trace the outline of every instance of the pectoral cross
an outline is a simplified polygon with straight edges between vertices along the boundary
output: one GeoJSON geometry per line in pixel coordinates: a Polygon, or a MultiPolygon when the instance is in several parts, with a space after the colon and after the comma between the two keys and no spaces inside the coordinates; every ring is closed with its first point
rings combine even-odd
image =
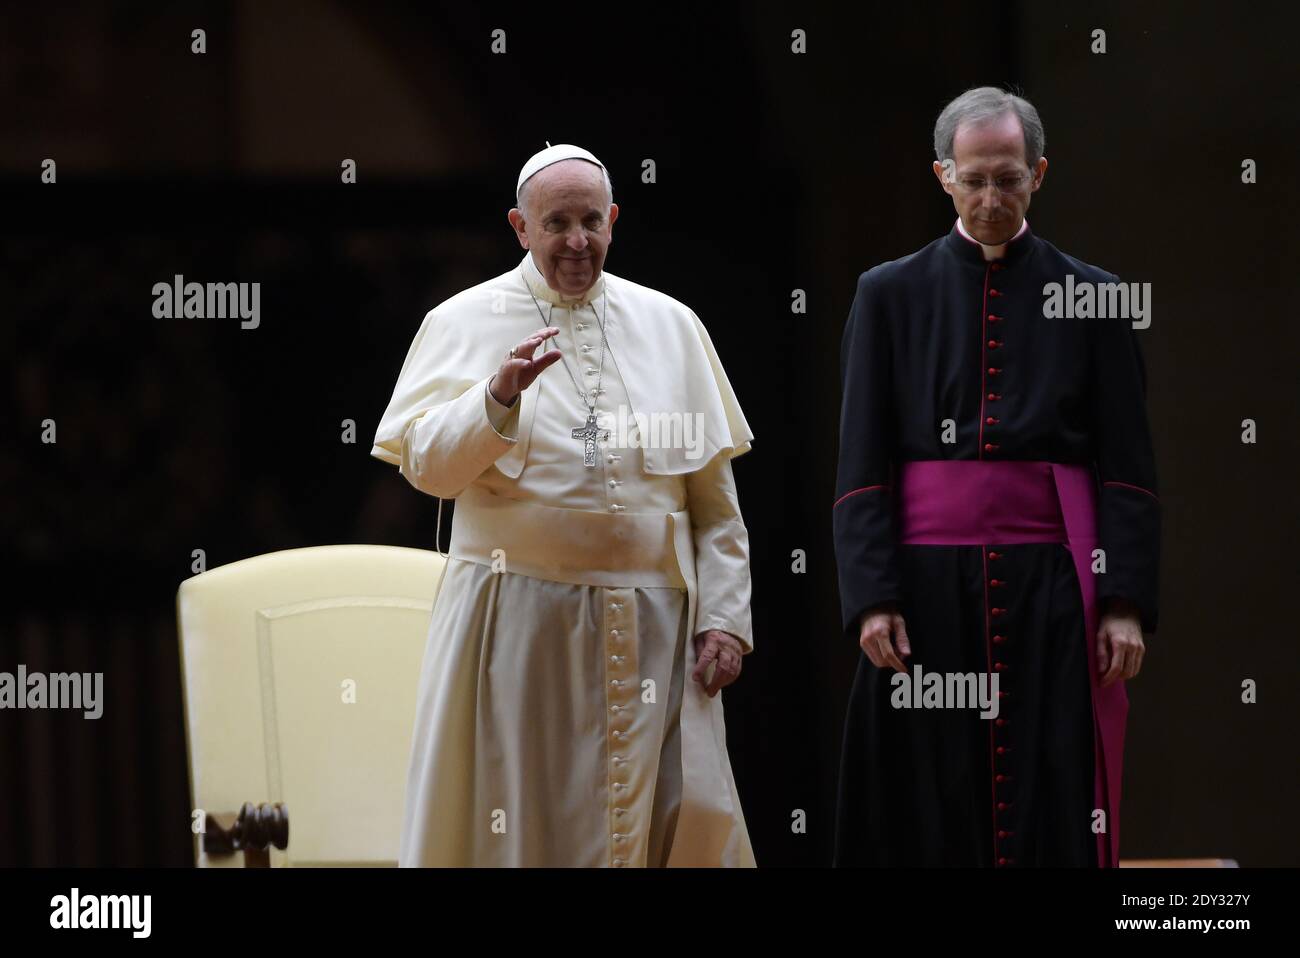
{"type": "Polygon", "coordinates": [[[589,414],[585,425],[571,431],[572,438],[584,441],[584,465],[589,468],[594,468],[596,464],[596,439],[604,440],[609,438],[610,433],[609,429],[598,429],[595,413],[593,409],[589,414]]]}

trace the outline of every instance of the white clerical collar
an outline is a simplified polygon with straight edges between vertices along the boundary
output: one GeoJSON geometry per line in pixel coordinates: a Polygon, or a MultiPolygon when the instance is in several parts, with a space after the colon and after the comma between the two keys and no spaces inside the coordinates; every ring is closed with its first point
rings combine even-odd
{"type": "MultiPolygon", "coordinates": [[[[978,244],[984,249],[986,259],[998,259],[1005,251],[1006,243],[994,246],[982,243],[974,238],[966,229],[959,216],[956,225],[959,232],[965,239],[978,244]]],[[[1028,228],[1027,218],[1022,218],[1022,223],[1016,234],[1007,241],[1008,243],[1020,237],[1028,228]]]]}
{"type": "Polygon", "coordinates": [[[585,306],[601,296],[604,288],[605,278],[603,270],[595,282],[586,292],[576,297],[553,290],[548,284],[534,261],[532,251],[527,251],[524,256],[523,271],[529,286],[535,296],[556,306],[566,307],[585,306]]]}

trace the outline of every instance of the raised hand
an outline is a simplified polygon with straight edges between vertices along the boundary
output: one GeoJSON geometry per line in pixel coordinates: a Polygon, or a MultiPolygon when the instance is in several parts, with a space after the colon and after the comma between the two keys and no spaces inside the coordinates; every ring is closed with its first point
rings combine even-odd
{"type": "Polygon", "coordinates": [[[489,390],[496,401],[503,405],[512,405],[520,392],[529,387],[544,370],[560,359],[561,354],[558,349],[550,349],[534,360],[533,355],[539,345],[559,333],[558,327],[546,327],[538,330],[513,348],[488,385],[489,390]]]}

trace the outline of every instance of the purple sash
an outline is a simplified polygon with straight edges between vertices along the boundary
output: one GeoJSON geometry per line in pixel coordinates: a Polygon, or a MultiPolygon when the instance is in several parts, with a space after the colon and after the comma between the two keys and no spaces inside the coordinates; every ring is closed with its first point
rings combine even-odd
{"type": "Polygon", "coordinates": [[[992,546],[1049,542],[1065,542],[1072,555],[1081,590],[1094,721],[1095,807],[1105,809],[1107,831],[1097,835],[1098,864],[1104,867],[1116,867],[1118,856],[1122,759],[1128,702],[1123,680],[1101,689],[1096,664],[1096,638],[1100,617],[1095,579],[1091,569],[1093,549],[1097,547],[1096,484],[1091,467],[1038,461],[963,460],[959,461],[917,461],[901,463],[898,503],[899,539],[903,544],[992,546]]]}

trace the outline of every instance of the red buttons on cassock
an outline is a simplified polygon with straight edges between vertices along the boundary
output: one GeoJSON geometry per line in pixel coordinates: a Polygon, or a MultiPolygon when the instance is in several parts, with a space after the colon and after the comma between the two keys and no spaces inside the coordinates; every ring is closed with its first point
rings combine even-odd
{"type": "Polygon", "coordinates": [[[986,452],[991,452],[996,450],[999,446],[998,444],[990,443],[986,443],[984,447],[986,452]]]}
{"type": "Polygon", "coordinates": [[[988,343],[990,349],[995,349],[999,348],[1003,345],[1002,341],[994,340],[989,340],[988,343]]]}
{"type": "Polygon", "coordinates": [[[989,375],[996,375],[1001,372],[1001,368],[995,368],[991,367],[987,370],[989,375]]]}
{"type": "Polygon", "coordinates": [[[994,322],[1001,322],[1001,317],[994,315],[990,314],[987,318],[989,322],[993,323],[994,322]]]}
{"type": "Polygon", "coordinates": [[[999,698],[1005,698],[1009,697],[1011,693],[1002,691],[999,691],[997,694],[999,698]]]}
{"type": "Polygon", "coordinates": [[[995,607],[991,609],[991,614],[994,616],[999,616],[1006,612],[1005,608],[995,607]]]}
{"type": "Polygon", "coordinates": [[[1000,399],[1002,397],[998,394],[994,393],[987,393],[987,399],[991,401],[995,401],[1000,399]]]}
{"type": "Polygon", "coordinates": [[[1004,663],[995,663],[994,668],[995,671],[1000,672],[1005,671],[1007,667],[1004,663]]]}
{"type": "Polygon", "coordinates": [[[998,746],[995,751],[998,755],[1002,755],[1008,753],[1011,749],[1010,747],[998,746]]]}
{"type": "Polygon", "coordinates": [[[1003,295],[997,290],[995,289],[989,289],[989,295],[995,297],[1003,295]]]}
{"type": "Polygon", "coordinates": [[[987,417],[985,421],[987,425],[993,425],[998,423],[999,421],[996,417],[987,417]]]}
{"type": "Polygon", "coordinates": [[[1000,263],[995,262],[991,264],[991,269],[995,271],[999,271],[1004,269],[1004,265],[1000,263]]]}
{"type": "Polygon", "coordinates": [[[988,558],[995,560],[1001,558],[1002,554],[991,550],[988,554],[988,558]]]}
{"type": "Polygon", "coordinates": [[[1002,802],[997,803],[997,807],[999,811],[1004,811],[1010,807],[1010,803],[1002,802]]]}
{"type": "Polygon", "coordinates": [[[996,635],[991,639],[995,643],[1001,643],[1005,641],[1005,637],[1001,635],[996,635]]]}
{"type": "Polygon", "coordinates": [[[1000,728],[1010,724],[1010,719],[1005,719],[1000,718],[995,720],[995,725],[1000,728]]]}
{"type": "Polygon", "coordinates": [[[997,833],[998,837],[1003,839],[1015,835],[1014,830],[999,830],[997,833]]]}

